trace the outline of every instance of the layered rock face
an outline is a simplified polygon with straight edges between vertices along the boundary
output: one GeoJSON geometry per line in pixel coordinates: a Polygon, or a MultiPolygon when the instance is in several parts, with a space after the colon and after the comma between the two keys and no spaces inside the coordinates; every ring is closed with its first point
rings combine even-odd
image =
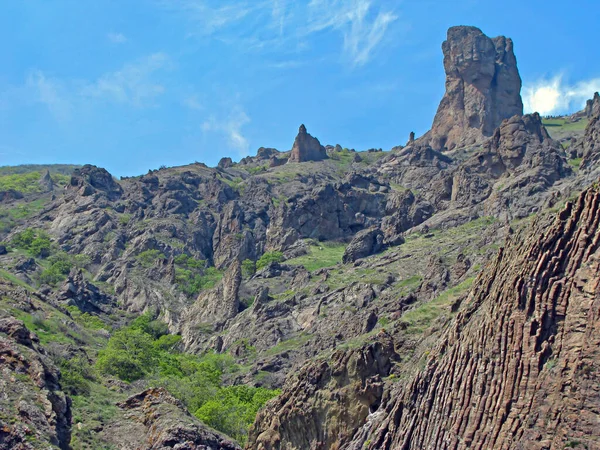
{"type": "Polygon", "coordinates": [[[425,369],[390,396],[389,402],[381,410],[385,418],[365,434],[364,447],[356,443],[348,448],[390,449],[479,448],[564,448],[574,442],[587,448],[597,448],[597,442],[592,436],[599,419],[600,398],[596,388],[600,380],[598,346],[600,339],[599,323],[600,235],[599,223],[600,193],[593,188],[580,196],[576,203],[567,205],[550,226],[540,223],[525,236],[515,237],[476,282],[464,311],[458,315],[455,324],[433,351],[425,369]]]}
{"type": "Polygon", "coordinates": [[[298,375],[298,382],[287,386],[284,393],[259,413],[255,427],[251,431],[247,448],[258,450],[268,450],[294,448],[334,448],[341,441],[350,440],[356,426],[364,421],[372,410],[378,406],[383,392],[382,378],[388,375],[393,364],[399,357],[394,350],[393,341],[389,335],[381,332],[376,342],[366,348],[347,352],[339,351],[334,354],[330,363],[323,361],[313,365],[306,366],[298,375]]]}
{"type": "Polygon", "coordinates": [[[301,125],[297,136],[296,137],[288,162],[320,161],[327,158],[326,150],[320,143],[318,139],[308,134],[305,126],[301,125]]]}
{"type": "Polygon", "coordinates": [[[431,130],[421,139],[437,151],[452,150],[457,147],[473,144],[492,134],[504,119],[523,113],[523,106],[520,94],[521,82],[514,53],[512,40],[502,36],[491,39],[474,27],[460,26],[449,28],[447,39],[442,46],[446,76],[446,92],[440,103],[431,130]]]}
{"type": "MultiPolygon", "coordinates": [[[[381,404],[373,403],[368,417],[363,416],[363,425],[354,430],[339,427],[337,407],[322,400],[329,395],[337,397],[340,391],[314,372],[319,364],[311,363],[286,387],[276,403],[271,404],[257,419],[248,448],[267,449],[432,449],[464,449],[471,448],[528,449],[597,448],[596,428],[600,417],[600,396],[597,389],[600,378],[600,314],[600,192],[592,187],[552,219],[543,217],[530,229],[512,237],[505,248],[499,250],[497,257],[478,278],[452,325],[426,354],[428,359],[424,367],[405,380],[387,385],[388,391],[381,396],[381,404]],[[310,419],[318,414],[329,419],[318,427],[310,419]]],[[[363,383],[353,394],[360,405],[363,390],[369,383],[363,383]]],[[[338,370],[336,380],[348,380],[348,376],[338,370]]],[[[346,417],[342,422],[346,426],[357,421],[346,417]]]]}

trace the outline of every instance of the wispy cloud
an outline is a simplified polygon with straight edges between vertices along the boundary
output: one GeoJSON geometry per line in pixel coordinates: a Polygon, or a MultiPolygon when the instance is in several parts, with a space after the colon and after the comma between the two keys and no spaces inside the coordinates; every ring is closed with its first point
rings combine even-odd
{"type": "Polygon", "coordinates": [[[225,136],[227,142],[231,147],[239,152],[242,157],[248,155],[249,145],[248,140],[244,135],[242,129],[246,125],[251,121],[249,117],[241,106],[235,106],[225,118],[219,119],[213,115],[203,123],[201,127],[203,132],[215,132],[220,133],[225,136]]]}
{"type": "Polygon", "coordinates": [[[119,70],[102,75],[99,79],[83,88],[81,94],[87,97],[128,104],[139,107],[151,105],[154,99],[164,93],[165,89],[163,85],[154,79],[153,74],[168,67],[170,63],[169,57],[163,53],[156,53],[149,56],[125,65],[119,70]]]}
{"type": "Polygon", "coordinates": [[[159,4],[169,11],[178,13],[187,20],[191,28],[189,32],[190,36],[218,38],[224,42],[238,45],[242,42],[245,49],[259,51],[271,51],[275,48],[284,48],[298,52],[305,51],[310,48],[305,41],[317,33],[326,32],[340,33],[343,40],[342,49],[344,54],[353,66],[362,66],[370,60],[376,48],[380,47],[391,24],[400,18],[389,5],[399,1],[369,0],[312,0],[308,1],[276,0],[237,1],[225,0],[158,0],[159,4]]]}
{"type": "Polygon", "coordinates": [[[71,117],[72,105],[63,83],[56,79],[48,78],[41,70],[35,70],[28,75],[25,85],[26,89],[33,95],[33,100],[46,106],[52,115],[60,122],[65,122],[71,117]]]}
{"type": "Polygon", "coordinates": [[[585,105],[587,99],[592,98],[594,92],[600,91],[600,78],[580,81],[572,85],[564,82],[563,75],[558,75],[550,79],[544,79],[531,83],[525,83],[522,92],[525,113],[537,112],[543,115],[549,115],[573,112],[577,110],[581,110],[585,105]]]}
{"type": "Polygon", "coordinates": [[[373,2],[369,0],[311,0],[308,6],[309,20],[309,31],[320,31],[329,29],[338,30],[343,34],[344,44],[344,50],[354,65],[359,66],[368,62],[374,49],[382,40],[390,24],[399,18],[393,11],[380,9],[375,13],[373,6],[373,2]]]}
{"type": "Polygon", "coordinates": [[[111,32],[107,34],[107,37],[110,42],[114,44],[120,44],[124,43],[128,41],[128,38],[123,34],[121,33],[111,32]]]}
{"type": "Polygon", "coordinates": [[[197,95],[190,95],[188,96],[183,98],[182,103],[183,105],[192,110],[198,111],[202,111],[206,109],[205,108],[203,104],[199,99],[197,95]]]}
{"type": "Polygon", "coordinates": [[[235,3],[220,1],[215,3],[202,0],[159,0],[157,3],[167,10],[181,14],[185,19],[194,24],[190,34],[192,35],[209,36],[227,27],[237,23],[255,11],[262,10],[264,2],[239,2],[235,3]]]}

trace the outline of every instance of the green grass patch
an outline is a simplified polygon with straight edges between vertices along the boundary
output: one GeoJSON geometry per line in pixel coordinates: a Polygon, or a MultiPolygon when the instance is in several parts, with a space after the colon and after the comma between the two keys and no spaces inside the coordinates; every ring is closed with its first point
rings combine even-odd
{"type": "Polygon", "coordinates": [[[268,356],[272,356],[280,354],[284,352],[289,351],[296,350],[304,345],[309,342],[313,335],[306,333],[301,333],[295,337],[280,342],[266,351],[264,355],[268,356]]]}
{"type": "Polygon", "coordinates": [[[574,122],[569,122],[562,118],[549,118],[542,120],[543,125],[551,132],[559,128],[562,131],[572,131],[585,130],[586,127],[589,121],[588,119],[582,119],[578,121],[574,122]]]}
{"type": "Polygon", "coordinates": [[[444,313],[449,311],[451,304],[461,295],[470,288],[475,278],[471,277],[456,286],[448,289],[432,300],[406,312],[400,319],[401,323],[405,324],[407,331],[413,333],[421,333],[432,324],[432,322],[444,313]]]}
{"type": "Polygon", "coordinates": [[[1,277],[10,282],[19,286],[23,287],[28,290],[31,291],[35,290],[34,288],[25,282],[6,270],[0,269],[0,277],[1,277]]]}
{"type": "Polygon", "coordinates": [[[574,169],[577,170],[579,169],[582,159],[583,158],[576,158],[568,160],[569,165],[574,169]]]}
{"type": "Polygon", "coordinates": [[[309,247],[308,254],[287,260],[286,263],[291,265],[304,266],[306,270],[311,272],[321,268],[334,266],[341,262],[345,250],[347,245],[343,243],[326,242],[315,244],[311,244],[309,247]]]}

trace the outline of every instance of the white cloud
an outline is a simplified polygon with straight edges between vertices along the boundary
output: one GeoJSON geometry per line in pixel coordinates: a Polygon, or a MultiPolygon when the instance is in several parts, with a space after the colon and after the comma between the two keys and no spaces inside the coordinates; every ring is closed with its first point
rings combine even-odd
{"type": "Polygon", "coordinates": [[[104,74],[96,81],[84,87],[81,93],[84,96],[112,101],[119,103],[125,103],[140,107],[150,105],[154,99],[164,93],[165,89],[163,85],[154,80],[153,74],[168,67],[170,62],[168,56],[163,53],[156,53],[132,63],[127,64],[117,71],[104,74]]]}
{"type": "Polygon", "coordinates": [[[44,104],[55,118],[62,123],[70,118],[72,106],[66,94],[65,89],[60,81],[49,78],[40,70],[36,70],[28,75],[25,86],[28,91],[34,95],[34,101],[44,104]]]}
{"type": "Polygon", "coordinates": [[[205,109],[204,105],[199,100],[197,95],[190,95],[182,99],[182,101],[183,105],[192,110],[199,111],[201,111],[205,109]]]}
{"type": "Polygon", "coordinates": [[[229,145],[238,151],[242,156],[246,156],[248,154],[249,144],[247,138],[243,135],[242,128],[251,121],[249,117],[240,106],[235,106],[225,119],[219,120],[214,116],[212,116],[206,121],[201,126],[203,132],[215,132],[223,134],[226,138],[229,145]]]}
{"type": "Polygon", "coordinates": [[[250,50],[265,51],[284,48],[288,51],[295,48],[296,52],[306,50],[305,40],[316,33],[330,31],[341,33],[343,40],[343,52],[353,66],[362,66],[370,60],[375,49],[380,46],[391,24],[399,18],[391,8],[376,8],[375,5],[388,5],[399,1],[369,0],[312,0],[305,2],[286,0],[256,0],[252,2],[224,0],[157,0],[163,7],[184,17],[192,27],[189,34],[198,37],[218,37],[221,41],[250,50]]]}
{"type": "Polygon", "coordinates": [[[262,7],[263,2],[255,2],[259,4],[245,2],[241,2],[230,4],[222,4],[226,2],[219,1],[217,6],[212,6],[209,2],[202,0],[163,0],[159,2],[165,9],[179,13],[187,20],[194,24],[194,28],[191,34],[194,35],[209,36],[220,30],[238,22],[246,17],[252,12],[262,7]]]}
{"type": "Polygon", "coordinates": [[[385,11],[381,9],[375,14],[372,8],[373,2],[369,0],[311,0],[308,6],[309,20],[309,31],[314,32],[330,29],[338,30],[343,34],[344,42],[344,50],[354,65],[359,66],[368,62],[374,49],[382,40],[390,24],[399,18],[393,11],[385,11]]]}
{"type": "Polygon", "coordinates": [[[522,91],[522,95],[524,104],[524,109],[526,113],[537,112],[543,115],[550,115],[570,113],[583,109],[587,100],[593,97],[594,92],[600,91],[600,78],[580,81],[572,85],[565,83],[561,74],[551,79],[545,79],[529,84],[525,84],[522,91]]]}
{"type": "Polygon", "coordinates": [[[128,41],[127,37],[124,34],[120,33],[111,32],[107,34],[107,39],[108,37],[109,41],[115,44],[120,44],[124,43],[128,41]]]}

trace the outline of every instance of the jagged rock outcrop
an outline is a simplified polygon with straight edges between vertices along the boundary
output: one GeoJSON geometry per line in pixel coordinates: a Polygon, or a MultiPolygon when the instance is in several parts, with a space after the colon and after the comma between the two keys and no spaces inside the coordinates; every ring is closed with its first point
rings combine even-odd
{"type": "Polygon", "coordinates": [[[115,298],[102,292],[94,285],[86,280],[81,270],[76,269],[72,269],[68,277],[57,296],[57,300],[72,306],[77,306],[80,311],[90,313],[102,313],[109,314],[118,303],[115,298]]]}
{"type": "Polygon", "coordinates": [[[51,177],[49,170],[47,170],[41,178],[40,177],[39,184],[40,186],[44,192],[50,192],[54,190],[54,182],[51,177]]]}
{"type": "Polygon", "coordinates": [[[183,342],[187,348],[192,348],[197,345],[198,341],[202,336],[198,334],[198,330],[207,327],[217,329],[221,327],[225,321],[236,316],[240,310],[239,295],[239,291],[242,280],[241,264],[237,262],[230,266],[225,272],[223,278],[215,288],[201,292],[194,304],[185,311],[184,316],[183,342]]]}
{"type": "MultiPolygon", "coordinates": [[[[71,434],[71,401],[62,391],[59,383],[60,373],[41,346],[37,335],[29,331],[21,321],[7,315],[8,311],[0,310],[0,399],[0,449],[4,450],[58,447],[65,450],[69,449],[71,434]]],[[[29,302],[27,295],[23,290],[0,282],[0,289],[3,296],[25,304],[29,302]]]]}
{"type": "Polygon", "coordinates": [[[328,157],[325,148],[320,143],[318,139],[308,134],[305,126],[301,124],[298,134],[295,139],[294,143],[288,162],[320,161],[328,157]]]}
{"type": "Polygon", "coordinates": [[[86,165],[81,168],[74,170],[70,183],[70,187],[79,191],[79,194],[83,196],[89,196],[95,193],[98,193],[107,197],[111,200],[115,200],[119,198],[123,192],[121,186],[115,181],[110,173],[104,169],[91,165],[86,165]]]}
{"type": "Polygon", "coordinates": [[[221,169],[224,169],[232,167],[234,163],[233,162],[232,158],[228,157],[224,157],[219,160],[217,167],[221,169]]]}
{"type": "MultiPolygon", "coordinates": [[[[289,236],[290,230],[295,230],[298,236],[305,238],[309,237],[319,240],[333,240],[346,236],[362,229],[376,224],[379,218],[383,216],[385,195],[381,192],[371,192],[366,189],[357,189],[349,183],[335,185],[329,183],[319,185],[310,190],[295,196],[280,204],[273,214],[267,232],[267,248],[280,248],[289,236]]],[[[289,245],[294,243],[288,240],[289,245]]]]}
{"type": "Polygon", "coordinates": [[[184,405],[163,388],[151,388],[132,396],[118,405],[124,414],[124,419],[109,424],[102,434],[110,443],[123,450],[145,449],[158,450],[174,449],[183,450],[240,450],[241,448],[230,439],[205,426],[187,412],[184,405]]]}
{"type": "Polygon", "coordinates": [[[595,93],[591,109],[590,120],[586,128],[584,137],[577,142],[574,150],[575,156],[583,158],[581,162],[581,169],[585,171],[590,171],[598,166],[596,165],[600,160],[600,93],[595,93]]]}
{"type": "Polygon", "coordinates": [[[292,381],[284,387],[282,394],[271,402],[258,414],[256,422],[250,433],[246,448],[256,450],[333,448],[343,442],[349,441],[358,425],[364,422],[370,412],[378,407],[383,391],[382,378],[389,374],[394,362],[399,358],[395,351],[391,337],[382,331],[377,337],[377,341],[363,349],[358,349],[348,352],[336,351],[329,362],[323,361],[307,364],[297,375],[297,381],[292,381]]]}
{"type": "Polygon", "coordinates": [[[430,144],[433,149],[440,151],[452,150],[457,147],[473,144],[491,135],[504,119],[523,113],[523,106],[520,94],[521,82],[514,53],[512,40],[502,36],[491,39],[474,27],[460,26],[449,28],[447,39],[442,46],[446,76],[446,92],[440,103],[431,130],[420,140],[430,144]]]}
{"type": "Polygon", "coordinates": [[[499,251],[496,259],[478,278],[453,323],[428,352],[425,366],[406,379],[388,385],[378,407],[374,406],[358,428],[347,427],[358,422],[354,416],[340,421],[336,407],[321,400],[330,397],[338,398],[339,391],[312,373],[320,366],[315,362],[288,383],[281,396],[259,415],[252,431],[249,448],[266,449],[348,449],[355,450],[504,448],[531,449],[597,448],[596,428],[600,417],[600,396],[597,389],[600,378],[600,314],[600,191],[591,187],[574,203],[568,203],[555,218],[541,217],[531,229],[511,236],[507,246],[499,251]],[[312,422],[315,415],[334,419],[312,422]],[[323,424],[313,433],[314,423],[323,424]]]}
{"type": "Polygon", "coordinates": [[[269,160],[274,157],[276,158],[279,154],[280,153],[277,149],[273,148],[270,148],[260,147],[257,151],[256,159],[260,161],[267,160],[269,160]]]}
{"type": "Polygon", "coordinates": [[[349,263],[357,260],[380,252],[383,248],[384,235],[380,228],[374,227],[359,232],[355,235],[343,254],[342,261],[344,263],[349,263]]]}
{"type": "Polygon", "coordinates": [[[566,160],[564,151],[558,142],[552,140],[542,124],[540,116],[536,113],[520,117],[516,116],[504,121],[491,138],[484,143],[483,149],[465,161],[453,175],[452,201],[454,207],[469,207],[482,210],[482,214],[498,216],[508,214],[512,217],[524,217],[538,210],[542,202],[540,198],[547,194],[548,188],[560,179],[572,175],[572,170],[566,160]]]}

